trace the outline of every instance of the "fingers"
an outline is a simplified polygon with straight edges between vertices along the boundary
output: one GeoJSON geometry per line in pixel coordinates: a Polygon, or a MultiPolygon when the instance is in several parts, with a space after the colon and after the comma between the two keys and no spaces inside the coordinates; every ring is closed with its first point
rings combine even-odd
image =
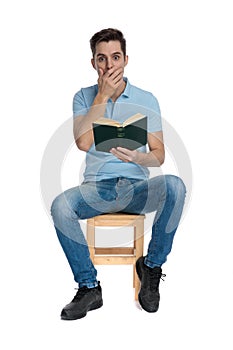
{"type": "Polygon", "coordinates": [[[104,72],[102,68],[99,68],[98,71],[99,78],[101,78],[103,76],[104,72]]]}
{"type": "Polygon", "coordinates": [[[98,71],[99,77],[98,79],[99,83],[104,82],[109,83],[115,85],[119,83],[123,78],[123,69],[121,68],[115,69],[117,70],[112,69],[108,70],[105,74],[101,68],[100,67],[98,71]]]}
{"type": "Polygon", "coordinates": [[[134,162],[136,158],[136,151],[132,151],[128,149],[121,147],[116,147],[118,148],[113,148],[109,151],[119,159],[125,162],[134,162]]]}
{"type": "Polygon", "coordinates": [[[116,84],[122,80],[123,76],[123,69],[121,68],[117,68],[119,69],[114,70],[114,68],[110,69],[102,76],[103,79],[107,81],[112,82],[115,84],[116,84]]]}
{"type": "Polygon", "coordinates": [[[106,73],[109,78],[110,78],[111,76],[112,80],[117,80],[120,76],[120,79],[123,75],[123,69],[121,68],[117,68],[119,69],[114,70],[114,68],[111,69],[106,72],[106,73]]]}
{"type": "Polygon", "coordinates": [[[116,91],[116,90],[120,85],[123,79],[123,69],[121,68],[116,69],[112,68],[107,71],[104,73],[103,69],[99,68],[98,72],[99,76],[98,80],[99,92],[109,97],[110,98],[116,91]]]}

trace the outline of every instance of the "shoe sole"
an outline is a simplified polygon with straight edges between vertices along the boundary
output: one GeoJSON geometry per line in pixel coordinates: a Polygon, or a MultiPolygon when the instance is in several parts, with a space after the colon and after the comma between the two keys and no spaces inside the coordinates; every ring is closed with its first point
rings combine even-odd
{"type": "Polygon", "coordinates": [[[88,311],[91,311],[99,308],[103,306],[103,300],[101,300],[101,301],[93,303],[87,310],[85,310],[87,311],[82,313],[77,315],[77,314],[72,317],[61,316],[61,319],[64,320],[75,320],[80,319],[86,316],[88,311]]]}

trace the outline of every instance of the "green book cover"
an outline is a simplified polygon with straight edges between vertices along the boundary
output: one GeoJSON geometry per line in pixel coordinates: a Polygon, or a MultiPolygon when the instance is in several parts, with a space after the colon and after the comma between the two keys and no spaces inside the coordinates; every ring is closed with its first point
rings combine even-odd
{"type": "Polygon", "coordinates": [[[101,118],[97,120],[93,124],[93,131],[96,151],[109,152],[111,148],[115,148],[119,146],[132,150],[136,149],[147,143],[147,116],[138,113],[133,116],[129,118],[122,124],[114,120],[105,118],[101,118]]]}

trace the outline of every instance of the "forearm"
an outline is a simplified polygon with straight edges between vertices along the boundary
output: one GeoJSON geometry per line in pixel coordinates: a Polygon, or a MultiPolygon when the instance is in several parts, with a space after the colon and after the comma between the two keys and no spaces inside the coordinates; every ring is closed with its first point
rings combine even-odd
{"type": "Polygon", "coordinates": [[[86,115],[80,116],[74,119],[73,131],[76,144],[81,150],[88,151],[94,141],[93,136],[92,127],[92,123],[98,119],[104,117],[107,101],[107,97],[103,96],[98,93],[96,96],[90,109],[86,115]]]}
{"type": "Polygon", "coordinates": [[[102,68],[98,69],[99,78],[98,79],[98,92],[88,113],[84,116],[80,116],[74,120],[74,129],[73,127],[75,141],[79,149],[86,151],[88,151],[94,141],[92,127],[92,123],[98,119],[104,116],[108,100],[110,97],[114,101],[118,98],[123,91],[125,87],[125,83],[123,79],[123,68],[121,67],[116,69],[114,67],[104,72],[102,68]]]}
{"type": "Polygon", "coordinates": [[[141,153],[137,152],[138,158],[138,164],[142,165],[146,167],[157,167],[161,166],[164,162],[165,156],[165,152],[163,139],[163,135],[162,131],[152,133],[148,133],[148,144],[150,151],[147,153],[141,153]]]}
{"type": "Polygon", "coordinates": [[[137,156],[135,159],[135,163],[146,167],[160,167],[164,162],[164,154],[163,150],[154,150],[147,153],[137,152],[137,156]]]}
{"type": "Polygon", "coordinates": [[[147,167],[158,167],[162,165],[164,161],[164,150],[163,148],[155,149],[146,153],[137,151],[137,150],[132,151],[128,149],[120,147],[115,148],[111,149],[111,153],[117,157],[119,159],[125,162],[132,162],[139,165],[147,167]]]}

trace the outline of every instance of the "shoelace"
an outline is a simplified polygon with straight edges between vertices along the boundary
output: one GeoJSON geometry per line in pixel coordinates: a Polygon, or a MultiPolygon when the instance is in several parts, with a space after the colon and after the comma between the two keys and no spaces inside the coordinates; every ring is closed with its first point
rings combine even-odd
{"type": "Polygon", "coordinates": [[[164,282],[164,279],[166,276],[167,275],[160,272],[154,272],[152,269],[150,272],[149,270],[150,286],[151,288],[149,289],[157,291],[159,286],[160,280],[161,278],[164,282]]]}
{"type": "Polygon", "coordinates": [[[72,302],[76,302],[80,300],[86,293],[88,289],[87,287],[83,287],[79,288],[77,292],[72,301],[72,302]]]}
{"type": "Polygon", "coordinates": [[[164,281],[166,280],[162,279],[166,277],[166,274],[161,274],[161,277],[160,278],[164,281]]]}

